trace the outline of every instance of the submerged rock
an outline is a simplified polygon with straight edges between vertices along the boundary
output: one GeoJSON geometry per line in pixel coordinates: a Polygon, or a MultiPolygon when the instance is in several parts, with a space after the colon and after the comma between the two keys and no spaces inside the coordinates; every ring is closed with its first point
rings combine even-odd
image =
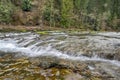
{"type": "Polygon", "coordinates": [[[15,58],[11,59],[11,57],[7,57],[6,56],[7,60],[5,58],[4,56],[4,58],[0,58],[0,63],[1,65],[0,64],[0,79],[3,80],[9,79],[14,80],[20,79],[25,80],[47,80],[45,79],[54,80],[72,80],[70,79],[74,80],[85,79],[89,79],[93,77],[91,74],[91,73],[88,68],[85,64],[81,62],[77,62],[65,60],[54,58],[45,57],[29,58],[30,59],[26,58],[15,58]],[[4,66],[5,67],[1,67],[1,66],[4,66]]]}

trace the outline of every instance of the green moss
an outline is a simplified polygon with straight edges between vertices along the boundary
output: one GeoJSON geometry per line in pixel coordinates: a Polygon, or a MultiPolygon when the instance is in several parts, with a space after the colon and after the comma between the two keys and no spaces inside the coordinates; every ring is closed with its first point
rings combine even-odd
{"type": "Polygon", "coordinates": [[[90,79],[92,80],[101,80],[103,79],[93,77],[93,78],[90,79]]]}
{"type": "Polygon", "coordinates": [[[67,69],[61,69],[60,72],[60,74],[64,76],[70,74],[71,72],[67,69]]]}
{"type": "Polygon", "coordinates": [[[35,33],[42,35],[47,35],[50,34],[46,31],[38,31],[35,33]]]}
{"type": "Polygon", "coordinates": [[[26,32],[28,31],[24,29],[22,30],[20,31],[22,32],[26,32]]]}

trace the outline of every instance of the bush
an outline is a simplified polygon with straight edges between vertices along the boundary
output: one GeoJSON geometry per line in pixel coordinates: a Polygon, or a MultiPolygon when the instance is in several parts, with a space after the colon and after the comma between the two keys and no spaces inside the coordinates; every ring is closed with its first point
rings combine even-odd
{"type": "Polygon", "coordinates": [[[22,0],[22,10],[25,11],[31,11],[32,7],[31,0],[22,0]]]}
{"type": "Polygon", "coordinates": [[[46,8],[43,15],[44,19],[44,20],[49,21],[50,21],[50,16],[51,12],[50,9],[48,9],[46,8]]]}
{"type": "Polygon", "coordinates": [[[12,15],[14,8],[11,2],[6,2],[8,3],[4,2],[1,1],[0,4],[0,23],[10,23],[12,20],[12,15]]]}

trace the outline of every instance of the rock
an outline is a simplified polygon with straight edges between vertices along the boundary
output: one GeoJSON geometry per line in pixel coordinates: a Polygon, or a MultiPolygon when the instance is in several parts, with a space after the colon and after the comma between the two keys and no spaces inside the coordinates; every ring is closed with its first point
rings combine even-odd
{"type": "Polygon", "coordinates": [[[116,54],[114,55],[114,59],[118,59],[116,60],[120,61],[120,46],[117,50],[116,48],[116,54]]]}
{"type": "Polygon", "coordinates": [[[62,59],[57,58],[53,57],[35,57],[33,58],[29,58],[31,63],[40,67],[44,69],[54,68],[63,69],[70,69],[74,72],[81,73],[81,72],[85,72],[90,69],[88,67],[85,63],[78,61],[74,61],[62,59]]]}
{"type": "Polygon", "coordinates": [[[79,74],[72,74],[65,76],[65,80],[82,80],[84,78],[79,74]]]}

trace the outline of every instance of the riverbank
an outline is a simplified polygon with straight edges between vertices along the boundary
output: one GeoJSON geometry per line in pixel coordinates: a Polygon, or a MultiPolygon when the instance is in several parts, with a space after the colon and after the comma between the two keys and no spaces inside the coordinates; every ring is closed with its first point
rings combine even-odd
{"type": "Polygon", "coordinates": [[[0,32],[33,32],[46,31],[54,31],[67,32],[71,32],[69,33],[74,32],[94,32],[92,33],[97,32],[120,32],[118,29],[118,31],[110,30],[105,30],[107,31],[104,30],[100,31],[96,31],[88,29],[84,29],[72,28],[66,28],[56,27],[42,26],[44,27],[36,26],[31,26],[17,25],[18,26],[10,25],[0,25],[0,32]]]}
{"type": "MultiPolygon", "coordinates": [[[[16,26],[10,25],[0,25],[0,32],[12,32],[10,31],[15,32],[24,32],[33,31],[31,32],[40,31],[86,31],[82,29],[72,28],[64,28],[56,27],[42,26],[44,27],[36,26],[28,26],[20,25],[16,26]]],[[[89,31],[89,30],[88,29],[88,31],[89,31]]]]}

